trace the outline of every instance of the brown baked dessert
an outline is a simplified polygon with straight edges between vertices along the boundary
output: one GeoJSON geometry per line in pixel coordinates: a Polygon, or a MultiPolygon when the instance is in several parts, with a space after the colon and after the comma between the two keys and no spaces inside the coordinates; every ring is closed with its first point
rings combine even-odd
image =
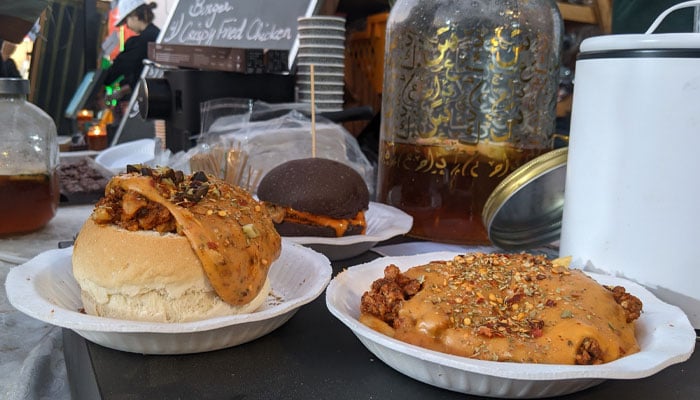
{"type": "Polygon", "coordinates": [[[448,261],[436,261],[409,269],[402,274],[396,265],[386,266],[384,278],[378,279],[362,297],[360,322],[391,337],[432,350],[483,360],[537,363],[590,365],[609,362],[640,350],[635,335],[635,320],[641,315],[642,302],[619,287],[604,287],[582,272],[548,260],[545,256],[526,254],[491,254],[475,253],[458,256],[448,261]]]}
{"type": "Polygon", "coordinates": [[[105,195],[98,203],[78,235],[73,252],[73,273],[80,286],[84,307],[88,314],[125,319],[170,322],[183,322],[253,311],[263,303],[269,293],[268,269],[281,253],[281,239],[275,230],[267,210],[246,191],[200,172],[190,175],[167,168],[150,168],[143,166],[128,166],[127,173],[112,177],[105,190],[105,195]]]}
{"type": "Polygon", "coordinates": [[[92,159],[86,157],[78,159],[61,159],[57,170],[57,174],[59,178],[61,202],[71,204],[93,204],[100,199],[109,180],[113,174],[100,166],[92,159]]]}

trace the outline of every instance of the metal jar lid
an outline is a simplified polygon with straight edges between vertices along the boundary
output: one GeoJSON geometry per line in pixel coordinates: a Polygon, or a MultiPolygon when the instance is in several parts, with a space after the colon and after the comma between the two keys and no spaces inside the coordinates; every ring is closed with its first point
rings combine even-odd
{"type": "Polygon", "coordinates": [[[30,89],[29,81],[25,79],[17,78],[0,78],[0,94],[21,94],[25,95],[29,93],[30,89]]]}
{"type": "Polygon", "coordinates": [[[695,28],[694,32],[674,33],[654,33],[668,15],[677,10],[685,8],[694,8],[698,7],[697,1],[685,1],[672,6],[660,13],[644,34],[625,34],[603,35],[587,38],[580,45],[580,52],[576,60],[611,58],[623,59],[628,58],[671,58],[675,59],[690,58],[700,58],[700,35],[695,28]]]}
{"type": "Polygon", "coordinates": [[[508,175],[494,190],[486,202],[482,214],[482,218],[492,243],[501,248],[509,250],[521,250],[534,248],[557,240],[560,236],[563,211],[565,179],[568,148],[564,147],[546,153],[528,162],[508,175]]]}

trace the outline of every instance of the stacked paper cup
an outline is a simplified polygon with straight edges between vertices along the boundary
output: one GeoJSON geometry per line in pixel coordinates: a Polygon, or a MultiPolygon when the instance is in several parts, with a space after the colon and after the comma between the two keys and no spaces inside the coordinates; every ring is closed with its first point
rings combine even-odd
{"type": "Polygon", "coordinates": [[[341,111],[343,109],[345,41],[345,18],[330,16],[313,16],[298,18],[298,29],[299,47],[297,55],[297,79],[298,101],[311,103],[312,87],[311,65],[314,66],[313,82],[314,86],[315,110],[319,112],[341,111]]]}

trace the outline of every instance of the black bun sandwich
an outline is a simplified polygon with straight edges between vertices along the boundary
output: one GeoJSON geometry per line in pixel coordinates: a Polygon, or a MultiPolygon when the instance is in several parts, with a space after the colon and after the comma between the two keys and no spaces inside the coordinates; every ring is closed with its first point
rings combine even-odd
{"type": "Polygon", "coordinates": [[[322,158],[309,158],[289,161],[279,165],[268,172],[262,179],[257,189],[257,197],[267,205],[278,233],[283,236],[304,236],[337,237],[364,234],[366,230],[366,222],[364,214],[369,205],[369,193],[367,185],[361,175],[351,167],[340,162],[322,158]]]}

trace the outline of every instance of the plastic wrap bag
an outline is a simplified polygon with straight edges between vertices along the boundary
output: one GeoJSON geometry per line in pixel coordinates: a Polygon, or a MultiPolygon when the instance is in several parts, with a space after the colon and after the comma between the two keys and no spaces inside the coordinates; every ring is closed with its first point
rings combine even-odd
{"type": "Polygon", "coordinates": [[[374,194],[375,171],[372,165],[365,156],[355,138],[340,125],[318,116],[315,121],[315,141],[312,132],[312,122],[307,104],[269,104],[241,99],[218,99],[202,105],[202,131],[197,146],[187,152],[186,157],[189,161],[190,170],[200,170],[217,175],[230,183],[244,187],[254,194],[261,178],[271,169],[280,164],[290,160],[312,157],[314,147],[316,156],[342,162],[354,168],[364,179],[372,195],[374,194]]]}

